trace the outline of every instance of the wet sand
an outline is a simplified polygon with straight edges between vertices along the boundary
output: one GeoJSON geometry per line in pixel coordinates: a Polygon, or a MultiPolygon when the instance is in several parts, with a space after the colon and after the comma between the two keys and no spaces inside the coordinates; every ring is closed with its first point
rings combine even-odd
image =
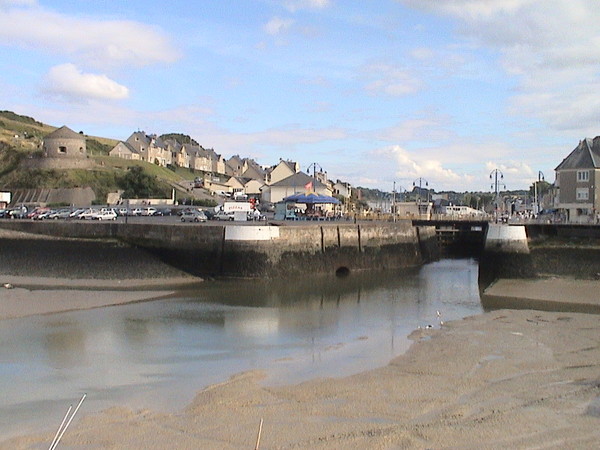
{"type": "Polygon", "coordinates": [[[161,298],[174,294],[176,290],[185,287],[190,287],[200,284],[202,279],[185,277],[186,278],[143,280],[88,280],[84,279],[70,280],[42,277],[6,276],[0,275],[0,320],[41,314],[45,314],[118,305],[161,298]]]}
{"type": "MultiPolygon", "coordinates": [[[[254,448],[260,419],[264,420],[260,448],[370,449],[375,448],[597,448],[600,436],[600,315],[571,312],[545,312],[526,310],[500,310],[445,324],[441,329],[417,330],[411,336],[415,341],[408,352],[385,367],[345,378],[316,380],[292,386],[272,387],[263,385],[261,372],[242,373],[229,381],[200,391],[188,407],[175,414],[129,410],[119,406],[95,415],[85,415],[85,403],[61,442],[61,447],[94,449],[169,448],[237,449],[254,448]]],[[[17,438],[0,443],[0,449],[30,449],[47,448],[56,430],[48,430],[42,434],[17,438]]],[[[596,296],[600,282],[590,284],[587,295],[596,296]]],[[[57,427],[65,411],[56,411],[57,427]]],[[[4,302],[8,291],[1,289],[0,302],[4,302]]],[[[58,291],[45,291],[52,297],[58,291]]]]}
{"type": "Polygon", "coordinates": [[[600,314],[600,280],[549,277],[537,279],[499,279],[486,288],[482,295],[482,303],[485,309],[509,308],[514,309],[531,309],[551,311],[568,311],[600,314]]]}

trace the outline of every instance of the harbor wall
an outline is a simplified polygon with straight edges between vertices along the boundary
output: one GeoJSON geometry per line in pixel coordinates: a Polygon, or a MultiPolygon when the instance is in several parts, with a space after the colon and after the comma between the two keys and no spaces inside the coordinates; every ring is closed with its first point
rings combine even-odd
{"type": "Polygon", "coordinates": [[[483,254],[480,260],[479,272],[480,284],[485,287],[497,278],[535,278],[553,276],[562,276],[585,279],[600,279],[600,227],[580,227],[548,225],[526,225],[514,226],[490,224],[483,254]]]}
{"type": "Polygon", "coordinates": [[[51,236],[55,239],[87,239],[117,241],[149,252],[172,266],[198,276],[255,277],[277,277],[306,274],[311,272],[344,274],[355,271],[395,269],[417,266],[436,258],[435,233],[433,227],[413,227],[410,221],[385,224],[316,224],[285,226],[212,225],[193,226],[162,224],[139,224],[83,222],[61,222],[6,221],[0,223],[0,227],[34,234],[51,236]]]}

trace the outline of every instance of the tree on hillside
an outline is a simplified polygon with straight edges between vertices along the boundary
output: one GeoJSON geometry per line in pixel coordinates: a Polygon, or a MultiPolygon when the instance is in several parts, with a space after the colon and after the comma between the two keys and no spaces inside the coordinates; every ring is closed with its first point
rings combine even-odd
{"type": "Polygon", "coordinates": [[[17,168],[23,156],[22,154],[17,151],[12,147],[4,142],[0,142],[0,177],[11,172],[17,168]]]}
{"type": "Polygon", "coordinates": [[[160,136],[162,140],[172,139],[176,141],[181,145],[188,144],[196,146],[199,146],[199,143],[189,136],[181,133],[168,133],[160,136]]]}
{"type": "Polygon", "coordinates": [[[131,166],[127,173],[118,180],[119,187],[124,190],[122,197],[125,198],[154,198],[167,196],[165,190],[156,179],[156,177],[148,175],[141,166],[131,166]]]}

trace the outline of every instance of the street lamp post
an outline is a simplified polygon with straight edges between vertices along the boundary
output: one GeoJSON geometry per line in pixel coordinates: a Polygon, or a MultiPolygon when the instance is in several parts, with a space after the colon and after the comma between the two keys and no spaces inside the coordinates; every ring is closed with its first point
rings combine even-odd
{"type": "Polygon", "coordinates": [[[539,179],[534,182],[534,215],[535,213],[536,217],[540,210],[539,193],[538,189],[538,185],[541,181],[545,181],[544,174],[540,171],[538,171],[538,178],[539,179]]]}
{"type": "Polygon", "coordinates": [[[313,191],[316,192],[317,180],[316,174],[317,170],[317,167],[320,172],[324,172],[322,168],[318,163],[314,162],[307,168],[307,172],[310,173],[311,167],[313,171],[313,180],[314,178],[313,185],[313,191]]]}
{"type": "Polygon", "coordinates": [[[502,182],[503,178],[503,173],[498,169],[494,169],[490,174],[490,179],[494,179],[494,183],[491,187],[495,190],[495,200],[494,207],[495,223],[498,223],[498,205],[499,185],[502,184],[506,188],[502,182]]]}
{"type": "Polygon", "coordinates": [[[393,221],[395,224],[396,220],[396,183],[394,180],[393,184],[392,199],[392,207],[393,221]]]}
{"type": "Polygon", "coordinates": [[[429,200],[429,196],[428,181],[421,177],[420,177],[414,181],[413,182],[413,188],[416,187],[418,181],[418,183],[419,189],[417,199],[417,203],[420,203],[421,197],[420,199],[422,188],[422,186],[423,182],[424,182],[428,192],[427,199],[428,202],[429,200]]]}
{"type": "Polygon", "coordinates": [[[417,198],[417,202],[419,215],[421,215],[421,207],[420,205],[421,201],[421,197],[422,185],[424,182],[427,189],[427,203],[429,206],[429,196],[428,181],[421,177],[419,177],[419,178],[413,181],[413,188],[416,187],[416,186],[418,182],[419,189],[417,198]]]}

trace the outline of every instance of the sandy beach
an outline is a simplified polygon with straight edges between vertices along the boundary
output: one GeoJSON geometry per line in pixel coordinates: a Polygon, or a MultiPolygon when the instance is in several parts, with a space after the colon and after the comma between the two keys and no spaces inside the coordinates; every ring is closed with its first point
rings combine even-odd
{"type": "MultiPolygon", "coordinates": [[[[188,407],[174,414],[113,408],[98,414],[88,415],[82,410],[61,442],[61,448],[111,449],[154,448],[189,448],[220,449],[255,448],[260,418],[264,420],[259,448],[320,448],[324,449],[405,448],[597,448],[600,436],[600,315],[569,312],[544,312],[528,310],[500,310],[445,324],[441,329],[417,330],[410,336],[415,342],[408,352],[385,367],[341,379],[322,379],[285,387],[272,387],[264,385],[261,371],[241,374],[224,383],[210,387],[198,393],[188,407]]],[[[48,312],[43,305],[73,291],[55,290],[31,291],[19,289],[0,289],[0,304],[5,305],[4,318],[22,301],[30,302],[28,313],[48,312]]],[[[41,434],[16,438],[0,443],[0,449],[45,449],[53,439],[55,429],[41,434]]],[[[104,291],[91,295],[95,307],[103,304],[98,295],[126,298],[133,302],[147,295],[148,291],[114,292],[104,291]]],[[[65,308],[90,307],[87,303],[78,305],[74,297],[65,308]]],[[[593,297],[599,284],[592,283],[589,295],[593,297]]]]}

